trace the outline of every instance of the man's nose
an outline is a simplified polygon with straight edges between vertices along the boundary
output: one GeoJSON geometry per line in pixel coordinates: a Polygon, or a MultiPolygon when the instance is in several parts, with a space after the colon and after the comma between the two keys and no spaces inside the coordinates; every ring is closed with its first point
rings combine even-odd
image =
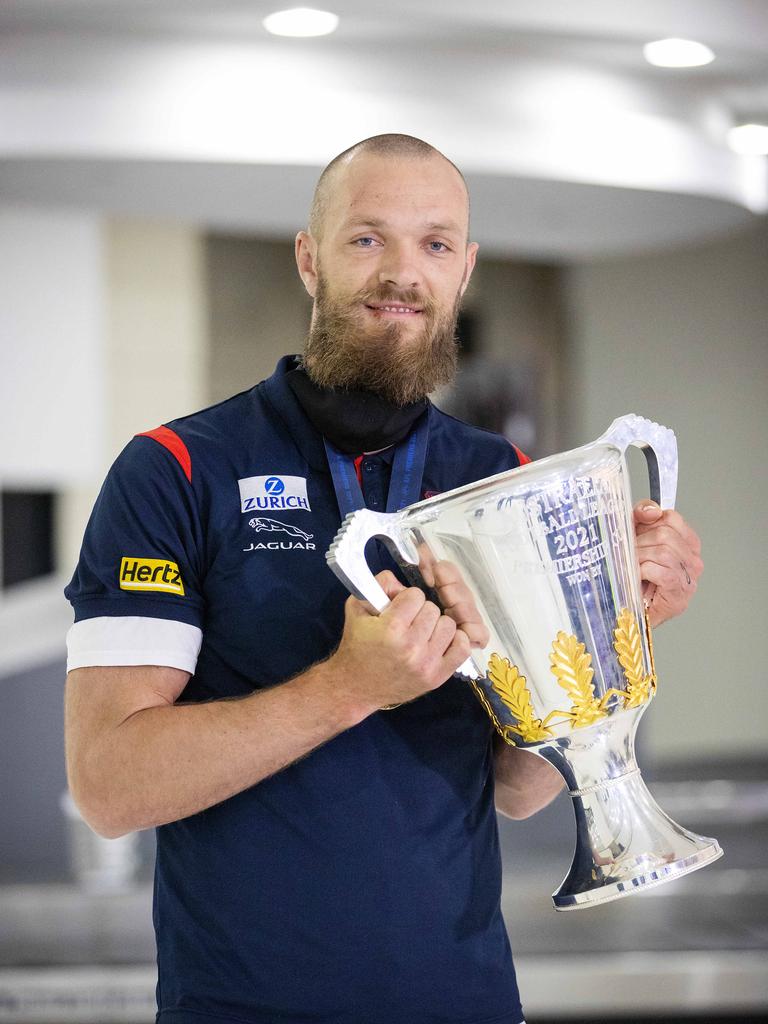
{"type": "Polygon", "coordinates": [[[421,285],[421,275],[418,269],[414,254],[406,246],[389,246],[379,267],[379,283],[391,285],[400,289],[417,288],[421,285]]]}

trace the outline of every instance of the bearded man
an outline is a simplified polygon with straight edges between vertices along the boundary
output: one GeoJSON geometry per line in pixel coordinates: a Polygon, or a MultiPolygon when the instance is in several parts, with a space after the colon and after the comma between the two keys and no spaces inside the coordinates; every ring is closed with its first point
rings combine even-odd
{"type": "MultiPolygon", "coordinates": [[[[67,591],[77,618],[68,636],[67,751],[71,791],[87,821],[105,837],[157,827],[155,910],[159,970],[157,1019],[164,1024],[459,1024],[520,1024],[523,1018],[500,903],[500,866],[494,807],[518,819],[536,812],[561,790],[560,776],[536,755],[494,744],[491,723],[470,689],[454,672],[488,634],[447,563],[434,566],[433,584],[444,611],[381,564],[378,578],[392,602],[381,615],[345,594],[323,557],[346,511],[361,506],[389,510],[521,464],[522,455],[504,439],[454,420],[430,405],[427,395],[454,375],[456,314],[475,262],[477,246],[468,240],[468,195],[460,171],[429,145],[407,136],[383,135],[359,143],[332,161],[318,182],[309,225],[295,241],[299,272],[315,304],[304,358],[285,357],[272,377],[238,396],[133,438],[110,470],[89,523],[78,567],[67,591]]],[[[651,618],[658,622],[684,609],[701,570],[697,538],[679,516],[647,504],[636,511],[643,577],[656,586],[651,618]],[[678,563],[687,565],[687,585],[679,581],[678,563]]]]}

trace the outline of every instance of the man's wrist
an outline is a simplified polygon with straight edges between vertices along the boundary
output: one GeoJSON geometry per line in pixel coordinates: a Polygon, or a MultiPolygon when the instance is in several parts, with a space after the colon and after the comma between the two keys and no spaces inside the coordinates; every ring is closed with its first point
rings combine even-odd
{"type": "Polygon", "coordinates": [[[288,684],[294,686],[300,699],[310,701],[330,724],[340,731],[350,728],[360,723],[377,709],[360,697],[346,679],[344,671],[333,656],[312,666],[288,684]]]}

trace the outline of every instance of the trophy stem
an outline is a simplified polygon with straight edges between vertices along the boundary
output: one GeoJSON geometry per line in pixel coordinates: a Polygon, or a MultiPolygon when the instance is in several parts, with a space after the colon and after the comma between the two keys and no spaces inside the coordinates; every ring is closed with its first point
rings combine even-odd
{"type": "Polygon", "coordinates": [[[535,747],[535,751],[560,771],[568,786],[573,803],[577,828],[576,847],[571,869],[552,899],[556,910],[569,910],[598,905],[672,880],[708,864],[723,854],[717,840],[698,835],[679,826],[662,811],[643,782],[634,754],[634,735],[644,706],[620,711],[592,726],[535,747]]]}

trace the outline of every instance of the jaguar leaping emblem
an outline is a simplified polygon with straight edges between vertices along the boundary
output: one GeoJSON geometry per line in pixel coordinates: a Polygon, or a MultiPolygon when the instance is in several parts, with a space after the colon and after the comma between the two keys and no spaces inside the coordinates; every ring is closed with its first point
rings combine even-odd
{"type": "Polygon", "coordinates": [[[249,520],[249,525],[257,532],[265,531],[270,532],[284,532],[291,536],[295,536],[307,541],[313,539],[313,534],[305,532],[290,524],[285,524],[279,521],[267,518],[256,517],[249,520]]]}

